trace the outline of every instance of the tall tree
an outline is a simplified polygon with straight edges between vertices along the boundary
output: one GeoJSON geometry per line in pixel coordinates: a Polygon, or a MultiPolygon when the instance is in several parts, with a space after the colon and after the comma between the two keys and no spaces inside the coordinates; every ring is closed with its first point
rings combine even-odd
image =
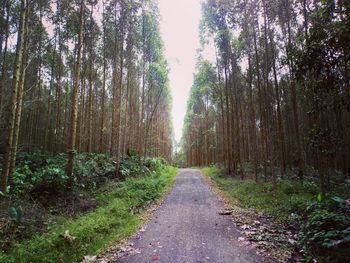
{"type": "Polygon", "coordinates": [[[2,193],[6,191],[8,178],[11,176],[10,171],[11,164],[16,156],[14,138],[15,125],[16,119],[16,115],[20,114],[19,110],[16,112],[18,104],[19,94],[19,90],[21,75],[22,61],[24,50],[25,25],[27,10],[27,0],[22,0],[21,3],[20,21],[17,39],[16,54],[14,73],[12,83],[12,90],[11,101],[8,106],[7,113],[8,119],[6,122],[8,123],[5,136],[6,140],[6,147],[4,160],[2,172],[1,189],[2,193]]]}
{"type": "Polygon", "coordinates": [[[67,174],[71,179],[72,175],[74,166],[74,157],[76,153],[76,139],[77,117],[77,110],[78,112],[77,104],[78,92],[79,88],[80,76],[80,71],[81,57],[83,36],[84,20],[84,6],[85,8],[84,0],[80,0],[79,17],[79,27],[78,40],[76,48],[76,60],[74,68],[74,82],[71,93],[71,112],[70,125],[68,147],[67,146],[68,153],[67,174]]]}

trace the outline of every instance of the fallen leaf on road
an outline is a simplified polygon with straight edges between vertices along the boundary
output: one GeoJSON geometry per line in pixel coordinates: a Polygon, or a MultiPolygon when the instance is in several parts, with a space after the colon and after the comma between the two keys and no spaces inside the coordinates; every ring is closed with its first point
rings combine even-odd
{"type": "Polygon", "coordinates": [[[224,210],[226,211],[221,211],[220,210],[219,215],[231,215],[232,213],[232,211],[228,210],[224,210]]]}
{"type": "Polygon", "coordinates": [[[153,255],[152,257],[152,261],[156,261],[160,260],[160,256],[158,255],[153,255]]]}

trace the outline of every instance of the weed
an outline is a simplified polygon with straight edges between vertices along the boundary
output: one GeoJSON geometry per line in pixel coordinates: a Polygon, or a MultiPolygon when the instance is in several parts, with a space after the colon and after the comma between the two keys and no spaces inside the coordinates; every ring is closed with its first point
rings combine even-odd
{"type": "Polygon", "coordinates": [[[112,243],[132,234],[136,230],[140,223],[140,215],[134,213],[135,210],[140,211],[159,198],[166,189],[173,181],[177,170],[172,167],[164,167],[148,176],[133,178],[127,178],[124,182],[116,181],[111,181],[96,191],[94,197],[100,205],[97,209],[86,214],[65,220],[61,224],[50,226],[51,230],[45,234],[39,234],[15,246],[6,254],[0,254],[0,262],[74,262],[81,259],[85,255],[95,254],[108,247],[112,243]]]}

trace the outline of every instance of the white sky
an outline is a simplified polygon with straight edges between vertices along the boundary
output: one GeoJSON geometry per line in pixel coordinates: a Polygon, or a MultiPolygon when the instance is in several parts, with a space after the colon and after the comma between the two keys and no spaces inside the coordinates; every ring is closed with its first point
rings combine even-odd
{"type": "Polygon", "coordinates": [[[161,29],[161,35],[165,45],[165,55],[168,61],[170,69],[170,73],[169,77],[173,100],[173,107],[172,112],[175,137],[176,141],[180,140],[182,131],[183,123],[189,91],[193,81],[193,74],[195,70],[196,58],[196,49],[200,47],[198,31],[201,14],[201,9],[200,0],[158,0],[161,17],[160,25],[161,29]]]}

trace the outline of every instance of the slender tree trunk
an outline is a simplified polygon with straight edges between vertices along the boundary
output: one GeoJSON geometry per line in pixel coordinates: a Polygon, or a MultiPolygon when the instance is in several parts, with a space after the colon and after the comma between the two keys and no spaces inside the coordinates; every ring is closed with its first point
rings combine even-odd
{"type": "MultiPolygon", "coordinates": [[[[77,134],[78,132],[78,140],[77,151],[80,152],[84,151],[84,145],[85,139],[84,141],[85,135],[85,115],[86,117],[85,110],[86,107],[85,102],[86,87],[85,72],[85,68],[86,67],[82,66],[83,69],[81,69],[82,71],[80,83],[80,104],[78,104],[79,110],[78,109],[79,115],[78,123],[79,123],[77,134]]],[[[85,63],[85,58],[84,54],[85,52],[83,50],[83,66],[85,63]]]]}
{"type": "Polygon", "coordinates": [[[231,125],[230,121],[231,121],[230,115],[229,100],[229,94],[228,79],[227,68],[225,65],[225,71],[224,69],[225,77],[225,96],[226,116],[226,132],[225,136],[227,141],[228,148],[227,159],[227,164],[228,174],[231,175],[232,171],[232,159],[231,161],[232,156],[231,151],[232,153],[231,135],[231,125]]]}
{"type": "Polygon", "coordinates": [[[9,175],[12,175],[15,167],[16,156],[18,144],[20,128],[22,109],[23,100],[24,86],[27,67],[28,54],[28,26],[29,8],[28,1],[26,4],[25,25],[24,23],[23,53],[20,78],[18,86],[17,103],[16,107],[14,127],[13,136],[13,146],[11,152],[11,157],[9,171],[9,175]]]}
{"type": "MultiPolygon", "coordinates": [[[[279,86],[277,77],[276,64],[276,58],[274,54],[273,62],[272,62],[274,78],[275,94],[276,101],[277,105],[277,113],[278,133],[278,142],[280,150],[281,174],[283,178],[286,172],[286,157],[285,140],[284,129],[281,110],[281,104],[279,86]]],[[[270,33],[270,38],[272,38],[272,33],[271,35],[270,33]]],[[[271,40],[271,45],[272,43],[272,39],[271,40]]]]}
{"type": "Polygon", "coordinates": [[[77,58],[75,63],[74,72],[75,75],[74,80],[73,89],[71,93],[71,115],[70,126],[68,146],[67,151],[68,149],[68,154],[67,173],[68,177],[72,178],[74,163],[75,149],[76,139],[77,117],[77,102],[79,86],[80,78],[80,71],[81,55],[83,35],[84,21],[84,0],[81,0],[80,4],[79,27],[78,41],[77,50],[77,58]]]}
{"type": "MultiPolygon", "coordinates": [[[[262,97],[261,85],[260,64],[260,58],[258,52],[257,40],[256,29],[254,25],[253,30],[254,50],[255,56],[255,60],[256,66],[255,64],[256,69],[257,79],[256,85],[258,89],[259,112],[261,131],[261,158],[262,156],[265,163],[266,161],[266,155],[265,153],[263,144],[265,141],[266,134],[265,133],[265,123],[262,104],[263,96],[262,97]]],[[[266,165],[264,165],[264,174],[266,177],[266,165]]]]}
{"type": "Polygon", "coordinates": [[[105,114],[105,106],[106,92],[105,88],[106,84],[106,34],[105,15],[105,10],[104,1],[103,4],[103,31],[103,73],[101,101],[101,117],[100,130],[99,149],[100,154],[104,151],[103,147],[104,141],[104,136],[105,128],[104,130],[105,114]]]}
{"type": "MultiPolygon", "coordinates": [[[[287,51],[288,63],[290,68],[291,88],[291,95],[293,111],[293,115],[295,134],[297,152],[296,153],[298,160],[297,158],[298,168],[298,176],[300,180],[303,180],[304,174],[304,162],[301,144],[299,124],[299,119],[297,99],[296,85],[294,76],[293,71],[294,73],[294,63],[290,50],[291,46],[292,48],[291,32],[291,28],[289,15],[288,14],[287,21],[288,43],[287,51]]],[[[287,0],[288,2],[288,8],[290,8],[289,5],[290,5],[289,0],[287,0]]],[[[287,13],[289,14],[289,10],[287,13]]]]}
{"type": "Polygon", "coordinates": [[[15,145],[13,143],[14,135],[15,119],[19,85],[21,69],[22,62],[24,41],[25,29],[26,12],[27,0],[22,0],[21,3],[20,28],[18,32],[16,52],[16,60],[15,64],[13,80],[12,85],[12,92],[11,99],[8,111],[7,129],[5,137],[6,139],[6,147],[3,166],[2,172],[1,189],[2,192],[5,192],[7,188],[7,182],[10,175],[11,177],[10,171],[11,161],[12,161],[11,157],[15,155],[13,146],[15,145]]]}
{"type": "MultiPolygon", "coordinates": [[[[61,149],[62,141],[61,143],[62,138],[62,134],[61,133],[62,129],[61,124],[61,104],[62,84],[62,67],[60,61],[58,64],[58,73],[56,89],[56,111],[55,138],[55,142],[54,153],[59,152],[61,149]]],[[[59,47],[58,48],[59,57],[62,58],[62,45],[61,40],[62,42],[61,35],[61,17],[59,17],[58,28],[58,43],[59,47]]],[[[57,5],[57,10],[61,9],[60,8],[58,0],[57,5]]]]}
{"type": "MultiPolygon", "coordinates": [[[[8,0],[6,6],[7,11],[6,12],[5,33],[5,44],[3,54],[0,52],[0,57],[1,55],[3,56],[2,59],[1,76],[0,85],[0,119],[2,115],[2,111],[3,105],[2,103],[3,99],[3,90],[5,86],[7,79],[7,50],[8,46],[9,30],[9,25],[10,9],[10,5],[8,0]]],[[[5,7],[5,3],[6,1],[4,1],[4,9],[5,7]]],[[[0,37],[3,38],[3,36],[0,37]]],[[[2,47],[2,42],[1,45],[2,47]]]]}
{"type": "Polygon", "coordinates": [[[253,102],[252,89],[252,84],[253,78],[252,73],[251,56],[249,52],[248,63],[248,77],[249,87],[248,96],[250,108],[250,117],[251,121],[250,125],[251,129],[250,134],[251,132],[251,140],[252,150],[251,150],[253,157],[254,174],[256,183],[258,180],[258,175],[257,150],[256,128],[256,122],[254,106],[253,102]]]}
{"type": "Polygon", "coordinates": [[[221,137],[222,159],[221,161],[224,165],[227,160],[228,152],[228,147],[225,141],[225,130],[226,132],[225,126],[224,107],[223,91],[221,89],[221,81],[220,68],[219,64],[217,50],[215,46],[216,61],[217,69],[218,86],[217,89],[219,96],[219,102],[221,122],[221,137]]]}
{"type": "Polygon", "coordinates": [[[277,178],[274,172],[274,155],[273,132],[273,128],[274,124],[273,117],[273,96],[271,91],[271,87],[269,77],[271,69],[269,65],[271,64],[270,47],[268,39],[270,29],[269,27],[270,23],[267,9],[268,9],[267,5],[266,0],[263,0],[264,20],[264,35],[265,57],[265,81],[264,90],[265,112],[266,136],[266,151],[268,171],[268,176],[272,178],[274,189],[276,189],[277,185],[277,178]]]}
{"type": "MultiPolygon", "coordinates": [[[[93,135],[93,87],[94,83],[93,78],[93,69],[94,71],[93,65],[94,61],[93,48],[93,40],[91,36],[89,49],[90,56],[89,61],[90,59],[89,78],[89,92],[88,113],[88,147],[87,151],[92,153],[93,135]]],[[[92,3],[91,8],[90,17],[90,21],[91,25],[90,30],[93,31],[93,12],[94,6],[92,3]]]]}

